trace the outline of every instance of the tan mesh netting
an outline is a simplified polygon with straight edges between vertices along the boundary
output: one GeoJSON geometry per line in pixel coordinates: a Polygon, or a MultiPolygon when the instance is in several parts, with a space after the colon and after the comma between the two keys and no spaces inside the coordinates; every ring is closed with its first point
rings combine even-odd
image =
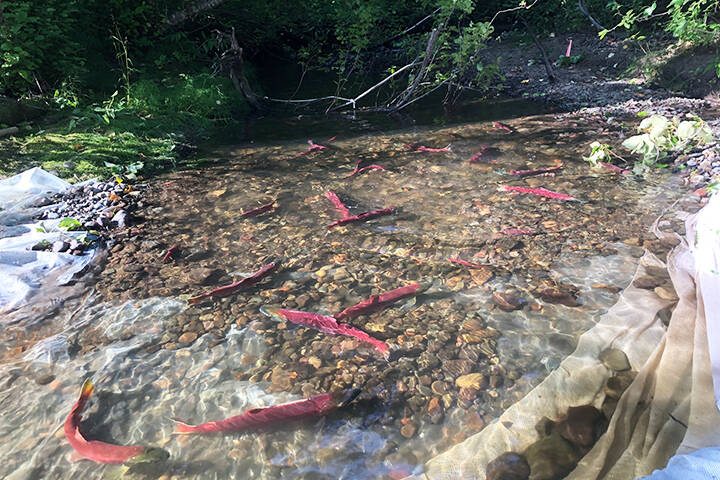
{"type": "MultiPolygon", "coordinates": [[[[542,418],[559,419],[572,406],[592,404],[600,408],[605,396],[603,389],[606,380],[614,373],[597,358],[604,349],[612,348],[624,351],[637,375],[620,399],[605,433],[567,478],[575,480],[609,479],[616,480],[634,479],[664,467],[675,453],[688,453],[703,447],[720,445],[720,413],[716,407],[706,326],[706,308],[711,327],[720,323],[720,311],[716,309],[720,295],[720,275],[707,265],[696,265],[697,248],[696,223],[702,212],[687,219],[687,238],[693,242],[692,248],[685,239],[668,255],[667,266],[651,253],[645,253],[634,278],[644,276],[647,268],[666,267],[679,298],[667,330],[657,313],[674,302],[661,299],[654,291],[628,286],[617,303],[601,319],[599,323],[580,338],[577,349],[537,387],[481,432],[427,462],[424,472],[413,479],[484,479],[486,464],[501,454],[509,451],[522,452],[540,437],[535,427],[542,418]],[[703,294],[711,300],[703,302],[703,294]]],[[[710,219],[714,225],[711,249],[716,261],[720,254],[718,239],[720,228],[720,198],[715,198],[704,208],[706,224],[709,210],[719,218],[710,219]]]]}

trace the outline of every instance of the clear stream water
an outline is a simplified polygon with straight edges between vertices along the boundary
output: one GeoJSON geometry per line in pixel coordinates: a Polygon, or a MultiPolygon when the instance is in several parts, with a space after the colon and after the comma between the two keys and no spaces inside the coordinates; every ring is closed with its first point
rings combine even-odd
{"type": "Polygon", "coordinates": [[[575,346],[577,340],[615,301],[632,276],[648,226],[680,193],[672,177],[660,174],[647,181],[590,169],[580,157],[599,133],[596,125],[540,114],[526,103],[496,103],[490,106],[470,102],[456,118],[430,111],[420,125],[403,126],[366,117],[323,119],[258,119],[241,134],[254,141],[209,149],[215,162],[202,170],[175,173],[153,180],[145,214],[147,234],[131,250],[113,254],[103,272],[48,319],[44,335],[22,334],[23,324],[6,329],[0,340],[7,353],[19,338],[33,338],[0,364],[0,477],[9,479],[112,478],[361,479],[394,478],[421,470],[425,460],[476,432],[543,379],[575,346]],[[259,313],[259,305],[272,305],[330,314],[373,294],[417,281],[434,283],[428,294],[350,323],[396,346],[402,354],[388,362],[355,341],[271,322],[259,313]],[[364,388],[358,403],[322,418],[284,426],[281,430],[205,436],[173,436],[173,417],[193,424],[225,418],[252,408],[291,400],[335,386],[364,388]],[[61,426],[85,378],[93,378],[97,391],[83,418],[86,437],[121,443],[159,446],[170,452],[170,460],[146,475],[86,461],[73,462],[61,426]],[[283,257],[283,269],[255,290],[189,307],[185,299],[259,267],[267,256],[283,257]],[[335,190],[355,213],[395,205],[397,214],[330,231],[324,227],[339,217],[323,194],[335,190]],[[578,202],[565,202],[499,191],[499,184],[543,187],[574,195],[578,202]],[[461,373],[484,373],[488,382],[469,398],[454,385],[461,373]],[[566,166],[558,175],[518,179],[508,174],[511,169],[551,167],[558,160],[566,166]],[[549,285],[573,292],[578,306],[553,304],[538,293],[549,285]],[[275,213],[253,219],[241,218],[240,212],[274,199],[279,202],[275,213]],[[524,309],[503,312],[492,298],[497,292],[524,299],[524,309]],[[187,276],[195,268],[215,269],[224,276],[200,287],[187,276]],[[489,265],[491,279],[447,261],[450,257],[489,265]],[[170,265],[158,265],[164,247],[180,244],[182,255],[170,265]],[[345,179],[358,160],[387,168],[345,179]],[[491,335],[482,341],[463,338],[473,322],[491,335]],[[405,144],[453,148],[445,153],[409,152],[405,144]],[[493,148],[479,164],[468,165],[468,159],[485,145],[493,148]],[[533,229],[537,234],[517,237],[498,233],[505,228],[533,229]],[[329,148],[303,156],[308,138],[329,148]],[[196,332],[200,338],[188,345],[177,340],[181,332],[196,332]],[[511,135],[490,125],[498,118],[516,130],[511,135]],[[439,416],[427,413],[433,396],[443,409],[439,416]],[[143,276],[134,276],[133,262],[147,267],[143,276]]]}

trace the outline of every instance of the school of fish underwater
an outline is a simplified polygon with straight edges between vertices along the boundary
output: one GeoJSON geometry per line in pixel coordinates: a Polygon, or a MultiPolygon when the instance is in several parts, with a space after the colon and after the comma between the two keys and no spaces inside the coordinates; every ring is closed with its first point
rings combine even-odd
{"type": "Polygon", "coordinates": [[[333,129],[329,123],[311,137],[262,141],[211,148],[204,168],[167,174],[143,185],[130,227],[105,248],[95,266],[73,285],[48,291],[37,299],[35,314],[1,320],[0,360],[0,477],[11,480],[85,478],[164,479],[398,479],[422,472],[424,462],[483,429],[554,370],[630,282],[644,248],[663,251],[649,227],[681,194],[677,179],[663,172],[641,180],[620,167],[592,168],[582,158],[588,144],[604,134],[593,121],[576,122],[564,114],[542,114],[501,120],[389,129],[333,129]]]}

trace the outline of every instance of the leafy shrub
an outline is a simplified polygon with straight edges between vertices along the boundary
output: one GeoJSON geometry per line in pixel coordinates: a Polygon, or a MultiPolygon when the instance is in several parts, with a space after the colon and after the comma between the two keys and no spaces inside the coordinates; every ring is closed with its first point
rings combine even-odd
{"type": "Polygon", "coordinates": [[[75,2],[67,2],[63,0],[4,0],[1,5],[2,13],[0,20],[0,94],[21,94],[37,90],[38,86],[54,85],[67,77],[83,73],[85,68],[77,35],[80,31],[78,19],[80,12],[75,2]]]}
{"type": "Polygon", "coordinates": [[[174,78],[161,81],[149,80],[139,80],[132,85],[130,95],[131,101],[129,106],[138,111],[143,111],[157,115],[170,115],[185,114],[208,119],[226,119],[238,111],[243,111],[247,108],[228,78],[214,77],[207,73],[194,74],[196,75],[180,74],[174,78]]]}
{"type": "Polygon", "coordinates": [[[601,162],[610,162],[611,158],[610,147],[608,144],[602,144],[599,142],[595,141],[590,144],[591,151],[588,157],[583,157],[583,161],[584,160],[590,163],[593,168],[597,168],[601,162]]]}
{"type": "MultiPolygon", "coordinates": [[[[651,115],[643,119],[638,127],[639,135],[632,136],[623,141],[622,146],[634,153],[642,155],[642,159],[635,163],[633,170],[634,174],[641,175],[647,173],[652,166],[656,166],[660,160],[666,157],[669,152],[681,152],[699,145],[706,144],[715,140],[708,125],[698,117],[689,117],[689,120],[669,119],[661,115],[651,115]]],[[[612,156],[619,157],[612,152],[609,145],[595,141],[590,144],[591,151],[589,155],[582,158],[596,168],[600,162],[609,162],[612,156]]],[[[639,116],[646,116],[646,112],[640,112],[639,116]]]]}
{"type": "Polygon", "coordinates": [[[698,117],[688,120],[680,121],[676,118],[670,119],[660,115],[652,115],[642,120],[638,128],[640,134],[628,138],[621,144],[633,153],[637,153],[643,156],[641,161],[636,163],[634,169],[635,173],[642,174],[667,155],[669,151],[682,151],[687,148],[695,145],[707,143],[714,139],[710,129],[704,121],[698,117]]]}

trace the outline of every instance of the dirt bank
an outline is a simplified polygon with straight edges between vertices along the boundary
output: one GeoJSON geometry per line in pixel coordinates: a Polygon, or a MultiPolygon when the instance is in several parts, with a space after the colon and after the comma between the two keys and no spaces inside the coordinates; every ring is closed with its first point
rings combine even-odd
{"type": "Polygon", "coordinates": [[[704,89],[699,87],[694,71],[697,63],[709,59],[686,46],[674,45],[671,40],[661,37],[640,41],[607,37],[601,40],[593,33],[572,33],[538,37],[551,63],[555,82],[550,82],[540,51],[530,36],[515,33],[502,35],[483,52],[483,61],[498,63],[503,78],[503,94],[534,98],[541,98],[567,109],[575,109],[616,104],[630,100],[649,99],[665,99],[674,96],[706,97],[713,89],[712,78],[703,76],[704,89]],[[565,55],[570,41],[572,41],[571,57],[579,57],[577,63],[564,66],[557,64],[558,57],[565,55]],[[678,73],[681,65],[685,68],[684,75],[678,73]]]}
{"type": "MultiPolygon", "coordinates": [[[[620,145],[625,138],[636,133],[636,129],[641,120],[637,115],[659,114],[668,117],[700,116],[711,127],[716,138],[720,138],[720,98],[711,91],[718,78],[705,78],[705,72],[697,78],[696,72],[699,62],[708,62],[707,51],[692,50],[688,46],[676,45],[667,39],[659,38],[640,41],[606,37],[602,41],[593,33],[572,33],[538,38],[551,63],[554,81],[550,81],[540,50],[530,36],[514,34],[501,35],[483,54],[484,61],[498,63],[503,79],[502,95],[541,99],[567,111],[558,116],[570,122],[581,121],[596,122],[599,126],[597,140],[611,145],[614,150],[631,161],[636,158],[620,145]],[[572,39],[571,57],[580,56],[576,63],[565,66],[557,65],[558,58],[565,54],[572,39]],[[663,86],[681,88],[671,91],[663,86]]],[[[697,151],[673,151],[663,162],[664,166],[682,174],[689,190],[702,190],[708,184],[720,181],[720,149],[716,145],[697,151]]]]}

